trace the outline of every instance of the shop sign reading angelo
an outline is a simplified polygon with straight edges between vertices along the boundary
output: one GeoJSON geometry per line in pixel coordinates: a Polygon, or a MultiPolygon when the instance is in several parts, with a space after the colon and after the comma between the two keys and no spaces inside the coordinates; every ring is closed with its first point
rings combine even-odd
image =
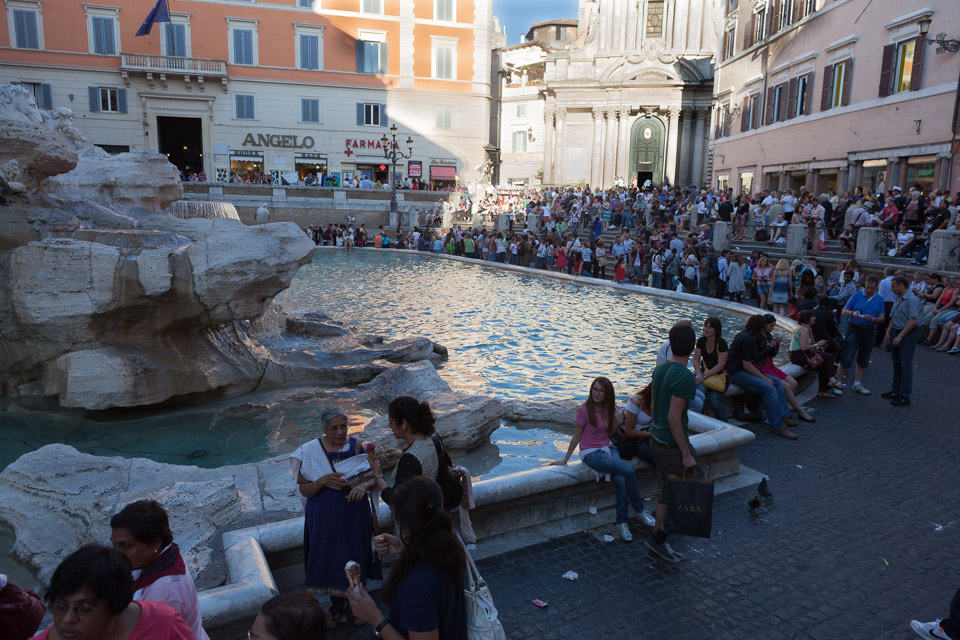
{"type": "Polygon", "coordinates": [[[241,146],[281,148],[308,149],[314,148],[315,143],[314,139],[310,136],[300,137],[295,135],[275,134],[261,134],[247,133],[241,146]]]}

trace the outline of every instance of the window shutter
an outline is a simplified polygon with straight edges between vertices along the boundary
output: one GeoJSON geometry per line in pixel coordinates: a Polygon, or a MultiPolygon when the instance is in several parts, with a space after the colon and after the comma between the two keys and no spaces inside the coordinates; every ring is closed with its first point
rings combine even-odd
{"type": "Polygon", "coordinates": [[[729,31],[724,31],[722,39],[722,45],[720,55],[720,60],[722,61],[726,60],[727,54],[728,41],[730,35],[729,31]]]}
{"type": "Polygon", "coordinates": [[[301,121],[306,122],[310,121],[309,117],[310,113],[309,101],[301,98],[301,121]]]}
{"type": "Polygon", "coordinates": [[[771,6],[770,23],[768,31],[770,35],[777,33],[780,29],[781,4],[780,0],[774,0],[771,6]]]}
{"type": "Polygon", "coordinates": [[[827,65],[825,68],[822,89],[820,111],[826,111],[831,108],[833,87],[834,73],[835,65],[827,65]]]}
{"type": "Polygon", "coordinates": [[[52,109],[52,88],[50,84],[40,84],[40,108],[45,109],[52,109]]]}
{"type": "Polygon", "coordinates": [[[851,60],[842,63],[844,64],[842,84],[841,106],[849,106],[852,69],[853,64],[851,60]]]}
{"type": "Polygon", "coordinates": [[[897,48],[895,44],[885,45],[882,52],[881,71],[879,89],[879,97],[885,97],[890,95],[891,89],[894,63],[897,48]]]}
{"type": "Polygon", "coordinates": [[[388,63],[389,59],[388,52],[388,45],[385,41],[379,44],[379,68],[378,73],[381,75],[389,75],[388,63]]]}
{"type": "Polygon", "coordinates": [[[804,110],[803,115],[808,115],[811,113],[812,107],[813,77],[813,73],[807,75],[807,79],[804,103],[804,110]]]}
{"type": "Polygon", "coordinates": [[[92,17],[93,35],[93,41],[94,39],[93,47],[94,53],[103,53],[104,50],[102,18],[92,17]]]}
{"type": "Polygon", "coordinates": [[[788,91],[788,103],[786,117],[785,119],[791,119],[795,117],[797,101],[797,85],[798,81],[796,77],[789,80],[788,91]]]}
{"type": "Polygon", "coordinates": [[[387,104],[380,104],[380,126],[384,127],[388,127],[387,108],[387,104]]]}
{"type": "Polygon", "coordinates": [[[93,86],[88,87],[89,105],[89,110],[92,112],[100,112],[100,94],[99,87],[93,86]]]}
{"type": "Polygon", "coordinates": [[[172,55],[179,57],[186,57],[186,27],[183,25],[171,25],[172,29],[174,44],[174,52],[172,55]]]}
{"type": "Polygon", "coordinates": [[[746,132],[749,128],[749,115],[748,111],[749,103],[749,97],[743,99],[741,111],[741,132],[746,132]]]}
{"type": "Polygon", "coordinates": [[[757,14],[753,13],[751,17],[750,27],[744,35],[744,50],[749,48],[754,44],[753,39],[756,28],[757,18],[757,14]]]}
{"type": "Polygon", "coordinates": [[[114,35],[113,20],[108,18],[102,19],[103,25],[104,47],[104,52],[108,55],[115,55],[116,52],[114,42],[114,35]]]}
{"type": "Polygon", "coordinates": [[[773,108],[775,97],[775,91],[768,88],[765,92],[766,103],[765,124],[770,125],[773,121],[773,108]]]}
{"type": "Polygon", "coordinates": [[[127,92],[125,88],[118,88],[118,112],[123,113],[128,113],[127,104],[127,92]]]}
{"type": "Polygon", "coordinates": [[[356,110],[357,120],[356,124],[361,127],[364,123],[364,103],[356,103],[356,110]]]}
{"type": "Polygon", "coordinates": [[[300,67],[303,69],[310,69],[309,60],[309,53],[308,49],[309,45],[309,38],[304,34],[299,35],[300,53],[300,67]]]}
{"type": "Polygon", "coordinates": [[[915,91],[920,89],[925,47],[925,41],[923,37],[919,37],[914,40],[915,45],[911,78],[910,87],[910,91],[915,91]]]}
{"type": "Polygon", "coordinates": [[[793,14],[793,18],[792,22],[796,22],[802,18],[802,10],[803,0],[794,0],[793,14]]]}
{"type": "Polygon", "coordinates": [[[364,42],[361,40],[356,40],[356,73],[364,73],[363,62],[363,54],[364,42]]]}
{"type": "Polygon", "coordinates": [[[233,30],[233,37],[234,52],[233,61],[234,64],[242,64],[243,44],[242,32],[239,30],[233,30]]]}

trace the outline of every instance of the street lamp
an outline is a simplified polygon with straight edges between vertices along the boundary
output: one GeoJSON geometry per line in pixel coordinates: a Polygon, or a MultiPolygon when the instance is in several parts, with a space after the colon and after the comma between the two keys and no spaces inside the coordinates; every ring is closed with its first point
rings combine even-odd
{"type": "Polygon", "coordinates": [[[941,33],[932,38],[925,38],[928,32],[932,21],[930,17],[925,17],[918,22],[919,33],[925,42],[938,45],[937,54],[947,51],[956,53],[960,48],[960,40],[947,38],[945,33],[941,33]]]}
{"type": "MultiPolygon", "coordinates": [[[[380,139],[384,150],[385,159],[391,163],[392,167],[391,186],[391,216],[397,216],[398,208],[396,194],[397,189],[396,180],[396,167],[398,160],[407,159],[412,157],[413,142],[412,138],[408,136],[406,143],[408,153],[405,154],[400,151],[396,142],[398,129],[395,123],[390,126],[390,132],[392,139],[386,134],[380,139]]],[[[399,225],[399,216],[395,218],[399,225]]]]}

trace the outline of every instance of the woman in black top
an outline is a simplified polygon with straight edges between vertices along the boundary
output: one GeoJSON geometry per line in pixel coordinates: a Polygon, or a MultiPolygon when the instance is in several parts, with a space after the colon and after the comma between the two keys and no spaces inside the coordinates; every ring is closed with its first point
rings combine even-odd
{"type": "Polygon", "coordinates": [[[375,537],[375,548],[378,554],[400,554],[383,586],[381,596],[390,607],[390,615],[386,618],[363,587],[348,590],[348,597],[354,616],[374,626],[379,637],[389,640],[467,640],[467,616],[463,582],[466,559],[463,548],[454,531],[449,517],[442,509],[442,495],[439,485],[428,477],[414,477],[397,486],[394,496],[394,513],[400,537],[386,534],[375,537]]]}
{"type": "Polygon", "coordinates": [[[723,396],[726,390],[726,382],[722,391],[709,388],[704,384],[704,380],[713,376],[723,374],[727,362],[728,346],[722,335],[722,325],[719,319],[711,316],[705,319],[702,335],[697,342],[694,352],[693,361],[696,372],[697,388],[705,394],[718,420],[726,422],[727,417],[723,401],[723,396]]]}

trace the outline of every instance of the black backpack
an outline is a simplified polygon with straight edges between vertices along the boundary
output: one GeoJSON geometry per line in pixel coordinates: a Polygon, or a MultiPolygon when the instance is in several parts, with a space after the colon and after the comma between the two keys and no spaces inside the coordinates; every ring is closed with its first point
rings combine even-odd
{"type": "Polygon", "coordinates": [[[460,506],[464,493],[462,471],[454,467],[452,462],[443,445],[439,436],[435,433],[431,437],[436,449],[438,461],[438,467],[437,481],[440,486],[443,496],[443,506],[444,510],[451,512],[460,506]]]}

